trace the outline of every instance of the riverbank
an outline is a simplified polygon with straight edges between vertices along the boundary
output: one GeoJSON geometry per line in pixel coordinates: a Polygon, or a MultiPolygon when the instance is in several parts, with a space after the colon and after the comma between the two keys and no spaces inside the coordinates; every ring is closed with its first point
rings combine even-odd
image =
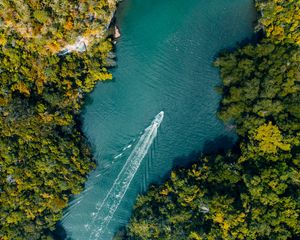
{"type": "Polygon", "coordinates": [[[1,219],[0,232],[0,239],[52,239],[55,225],[62,216],[62,210],[68,206],[68,199],[73,195],[81,192],[88,173],[95,168],[90,149],[80,129],[78,118],[83,102],[84,96],[92,90],[97,82],[113,78],[106,68],[107,64],[106,60],[112,49],[112,43],[104,33],[111,15],[115,10],[115,6],[103,0],[96,4],[90,0],[78,3],[63,0],[58,2],[47,3],[43,1],[34,2],[28,1],[9,3],[4,4],[0,11],[1,26],[0,43],[0,54],[1,76],[2,86],[0,92],[0,136],[1,176],[0,215],[1,219]],[[87,11],[88,6],[93,6],[87,11]]]}

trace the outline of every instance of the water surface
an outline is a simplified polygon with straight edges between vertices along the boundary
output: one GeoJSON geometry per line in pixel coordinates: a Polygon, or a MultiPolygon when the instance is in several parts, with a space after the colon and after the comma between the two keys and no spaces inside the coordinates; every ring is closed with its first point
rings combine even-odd
{"type": "Polygon", "coordinates": [[[71,206],[66,211],[62,224],[66,231],[69,239],[86,240],[97,227],[91,224],[95,216],[97,203],[104,200],[126,160],[145,129],[160,111],[164,111],[165,115],[155,140],[143,161],[105,232],[101,239],[110,240],[117,229],[125,225],[129,219],[134,202],[138,194],[146,190],[150,183],[158,183],[168,175],[173,166],[186,164],[189,155],[215,146],[220,147],[228,145],[228,141],[211,142],[221,136],[233,136],[235,135],[215,117],[220,97],[213,88],[220,83],[217,69],[213,68],[212,63],[218,52],[225,48],[234,47],[237,42],[251,36],[254,18],[253,0],[127,0],[121,5],[118,20],[122,35],[117,45],[118,67],[112,70],[115,79],[111,82],[98,84],[83,112],[83,130],[91,143],[98,166],[91,174],[86,184],[86,190],[72,201],[71,206]]]}

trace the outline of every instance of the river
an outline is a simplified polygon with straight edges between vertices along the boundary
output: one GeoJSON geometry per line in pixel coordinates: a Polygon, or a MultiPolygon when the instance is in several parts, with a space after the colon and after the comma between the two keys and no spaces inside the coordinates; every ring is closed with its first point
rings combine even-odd
{"type": "Polygon", "coordinates": [[[112,70],[114,78],[111,82],[100,83],[89,97],[82,113],[83,130],[92,145],[98,168],[90,174],[83,192],[72,200],[61,222],[67,235],[66,239],[79,240],[96,239],[110,240],[117,229],[125,225],[130,217],[134,202],[138,194],[146,191],[150,183],[158,183],[167,177],[173,166],[185,165],[194,160],[198,152],[229,147],[235,136],[234,131],[217,120],[216,114],[220,97],[214,89],[220,82],[217,70],[211,65],[220,50],[233,47],[236,43],[252,36],[253,23],[255,19],[253,0],[127,0],[120,5],[117,20],[122,35],[117,45],[117,67],[112,70]],[[144,148],[147,153],[140,165],[123,195],[117,199],[121,203],[116,206],[111,219],[106,219],[108,224],[99,238],[91,236],[101,225],[101,216],[113,202],[109,193],[126,161],[140,142],[155,116],[162,110],[164,114],[163,119],[153,138],[153,142],[144,148]],[[99,204],[104,203],[106,209],[99,209],[99,204]]]}

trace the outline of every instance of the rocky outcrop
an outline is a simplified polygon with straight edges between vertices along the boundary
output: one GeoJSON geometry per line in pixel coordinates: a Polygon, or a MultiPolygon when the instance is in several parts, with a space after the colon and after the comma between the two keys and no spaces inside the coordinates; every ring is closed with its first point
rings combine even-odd
{"type": "Polygon", "coordinates": [[[117,39],[121,37],[121,34],[119,29],[118,26],[115,25],[114,30],[114,38],[117,39]]]}

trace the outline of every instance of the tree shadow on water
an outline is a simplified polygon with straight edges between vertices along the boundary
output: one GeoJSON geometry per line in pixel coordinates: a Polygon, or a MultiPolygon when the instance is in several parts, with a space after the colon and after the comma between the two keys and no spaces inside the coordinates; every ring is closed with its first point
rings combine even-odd
{"type": "MultiPolygon", "coordinates": [[[[182,168],[187,168],[191,166],[192,164],[197,163],[202,156],[212,155],[216,155],[219,154],[223,155],[230,149],[234,148],[236,143],[236,139],[233,137],[228,136],[224,135],[220,135],[214,139],[205,141],[202,148],[198,151],[193,151],[187,155],[184,155],[176,157],[172,162],[172,170],[182,168]]],[[[162,180],[163,182],[167,180],[170,175],[170,171],[163,176],[162,180]]]]}
{"type": "Polygon", "coordinates": [[[223,154],[230,149],[235,145],[235,140],[233,137],[225,136],[227,135],[222,135],[212,140],[208,140],[204,143],[202,152],[204,156],[205,155],[208,155],[223,154]]]}
{"type": "Polygon", "coordinates": [[[60,221],[56,224],[56,227],[54,231],[52,233],[51,231],[51,236],[52,236],[54,240],[75,240],[72,237],[68,236],[68,235],[65,229],[60,221]]]}
{"type": "Polygon", "coordinates": [[[67,237],[67,235],[66,231],[62,225],[61,222],[59,222],[56,224],[56,228],[54,232],[52,232],[52,235],[55,240],[73,240],[69,237],[67,237]]]}

